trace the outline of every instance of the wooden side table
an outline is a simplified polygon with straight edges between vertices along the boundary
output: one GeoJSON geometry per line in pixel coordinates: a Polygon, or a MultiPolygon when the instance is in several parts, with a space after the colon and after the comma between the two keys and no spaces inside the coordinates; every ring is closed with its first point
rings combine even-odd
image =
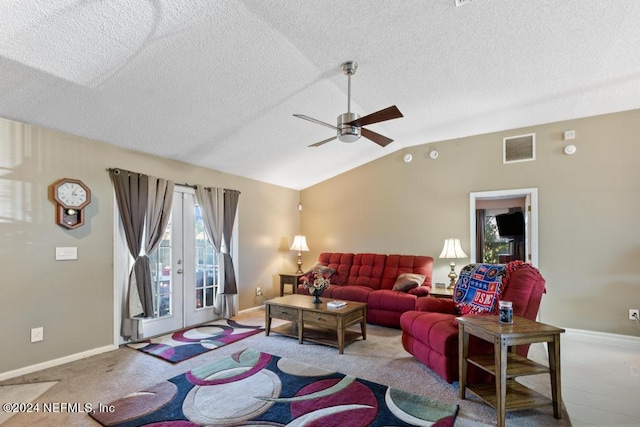
{"type": "Polygon", "coordinates": [[[303,274],[296,273],[288,274],[284,273],[280,273],[280,296],[282,297],[284,294],[284,286],[288,284],[288,285],[292,285],[292,294],[296,294],[298,284],[298,280],[303,274]]]}
{"type": "Polygon", "coordinates": [[[430,291],[429,290],[429,295],[438,298],[453,299],[453,294],[454,290],[450,288],[432,287],[430,291]]]}
{"type": "Polygon", "coordinates": [[[561,378],[560,355],[560,334],[565,332],[563,329],[515,316],[512,324],[500,324],[497,316],[469,316],[456,318],[459,324],[459,388],[460,398],[464,399],[467,388],[485,402],[496,409],[498,427],[505,427],[506,410],[518,410],[552,404],[555,418],[561,419],[561,378]],[[534,362],[515,353],[515,345],[548,342],[549,367],[534,362]],[[552,400],[515,381],[518,376],[541,374],[550,373],[552,400]],[[466,385],[468,362],[496,376],[494,384],[466,385]],[[469,335],[494,343],[494,355],[469,356],[469,335]]]}

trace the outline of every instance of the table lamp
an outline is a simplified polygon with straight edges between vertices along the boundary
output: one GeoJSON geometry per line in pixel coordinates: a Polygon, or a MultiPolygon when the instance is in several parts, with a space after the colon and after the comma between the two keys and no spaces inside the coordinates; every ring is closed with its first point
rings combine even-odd
{"type": "MultiPolygon", "coordinates": [[[[442,252],[439,256],[439,258],[450,259],[467,258],[467,256],[461,248],[460,239],[453,238],[449,238],[445,240],[442,252]]],[[[453,289],[456,281],[457,275],[455,272],[455,262],[452,261],[450,264],[451,270],[448,276],[450,279],[450,283],[447,289],[453,289]]]]}
{"type": "Polygon", "coordinates": [[[293,243],[289,250],[298,250],[297,258],[297,262],[298,268],[295,274],[302,274],[303,272],[301,268],[302,264],[301,253],[303,251],[308,251],[310,250],[307,244],[305,235],[295,235],[293,243]]]}

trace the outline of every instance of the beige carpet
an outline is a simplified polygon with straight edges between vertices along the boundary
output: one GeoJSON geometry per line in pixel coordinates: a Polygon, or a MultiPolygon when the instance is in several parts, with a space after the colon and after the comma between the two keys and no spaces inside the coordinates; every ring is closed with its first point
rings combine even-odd
{"type": "MultiPolygon", "coordinates": [[[[346,347],[344,355],[339,355],[335,348],[307,343],[299,345],[295,339],[274,334],[268,337],[261,333],[177,364],[171,364],[127,347],[64,365],[5,381],[0,386],[58,381],[56,385],[37,398],[36,402],[90,403],[93,407],[110,402],[128,394],[138,391],[193,368],[231,354],[243,348],[252,348],[290,359],[296,359],[308,364],[316,364],[344,373],[391,386],[408,392],[425,395],[437,400],[461,405],[455,426],[495,426],[495,411],[475,398],[459,399],[457,383],[448,384],[403,350],[400,339],[402,331],[368,324],[366,341],[357,341],[346,347]]],[[[86,414],[70,413],[17,414],[6,421],[3,427],[32,426],[95,426],[99,425],[86,414]]],[[[564,410],[562,420],[553,419],[551,406],[536,409],[511,412],[507,414],[507,426],[529,427],[548,426],[571,426],[568,416],[564,410]]],[[[544,395],[550,396],[549,376],[540,375],[527,378],[526,384],[544,395]]],[[[245,324],[264,325],[264,312],[259,310],[238,316],[235,320],[245,324]]],[[[532,345],[531,357],[540,361],[545,361],[543,345],[532,345]]]]}

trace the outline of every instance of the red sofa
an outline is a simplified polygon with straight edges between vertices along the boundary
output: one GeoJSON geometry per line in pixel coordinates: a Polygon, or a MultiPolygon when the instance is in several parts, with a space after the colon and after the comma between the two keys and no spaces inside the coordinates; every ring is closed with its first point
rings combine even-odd
{"type": "MultiPolygon", "coordinates": [[[[453,300],[430,297],[418,299],[415,311],[409,311],[403,314],[400,320],[402,331],[402,344],[406,350],[449,383],[459,380],[458,343],[458,324],[455,318],[459,316],[453,300]]],[[[505,267],[509,272],[507,280],[503,282],[504,291],[501,300],[513,301],[513,315],[535,320],[542,296],[545,291],[545,280],[537,269],[516,260],[505,267]]],[[[470,355],[493,354],[493,344],[471,336],[468,350],[470,355]]],[[[477,367],[470,365],[468,369],[468,382],[473,383],[491,381],[491,376],[477,367]]],[[[521,345],[515,349],[519,355],[526,357],[530,345],[521,345]]]]}
{"type": "MultiPolygon", "coordinates": [[[[317,262],[336,271],[330,276],[331,286],[323,292],[322,299],[332,299],[364,302],[368,303],[367,312],[367,322],[396,328],[400,328],[400,316],[405,312],[416,309],[416,303],[420,295],[426,295],[431,288],[433,262],[433,258],[427,256],[374,254],[368,253],[357,254],[349,253],[321,253],[317,262]],[[392,290],[397,279],[402,273],[411,273],[420,274],[425,276],[423,283],[417,288],[408,292],[392,290]]],[[[300,283],[296,292],[303,294],[309,294],[308,290],[300,283]]]]}

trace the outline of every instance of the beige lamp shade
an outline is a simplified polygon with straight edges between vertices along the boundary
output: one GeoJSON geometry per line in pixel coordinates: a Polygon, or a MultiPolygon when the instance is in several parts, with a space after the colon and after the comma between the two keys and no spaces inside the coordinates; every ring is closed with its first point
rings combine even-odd
{"type": "Polygon", "coordinates": [[[302,235],[295,235],[293,243],[291,247],[290,246],[290,250],[295,250],[299,252],[305,251],[309,251],[310,250],[307,244],[306,240],[306,236],[302,235]]]}
{"type": "Polygon", "coordinates": [[[453,238],[449,238],[445,240],[442,252],[439,256],[439,258],[450,259],[463,258],[467,258],[467,256],[461,247],[460,239],[453,238]]]}
{"type": "MultiPolygon", "coordinates": [[[[467,256],[461,247],[460,239],[453,238],[449,238],[445,240],[442,252],[439,256],[439,258],[450,259],[467,258],[467,256]]],[[[450,282],[448,288],[453,289],[456,281],[457,275],[455,272],[455,262],[452,261],[450,264],[451,270],[448,275],[450,282]]]]}
{"type": "Polygon", "coordinates": [[[302,264],[301,252],[310,250],[307,244],[305,235],[295,235],[293,243],[289,250],[294,250],[298,252],[297,257],[297,264],[298,268],[296,272],[298,274],[302,274],[303,272],[301,268],[302,264]]]}

